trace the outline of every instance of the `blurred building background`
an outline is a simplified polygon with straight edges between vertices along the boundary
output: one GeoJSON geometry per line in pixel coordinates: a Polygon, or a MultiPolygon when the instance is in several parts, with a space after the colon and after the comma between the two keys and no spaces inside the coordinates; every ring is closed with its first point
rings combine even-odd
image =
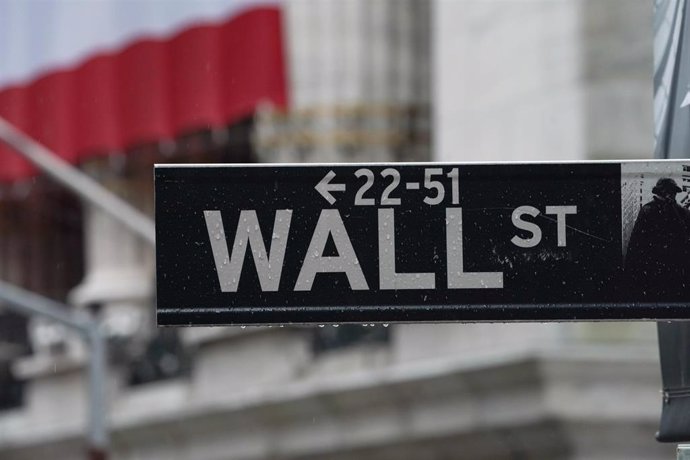
{"type": "MultiPolygon", "coordinates": [[[[4,152],[0,152],[0,278],[97,315],[109,335],[110,359],[108,387],[113,459],[669,459],[675,448],[654,441],[662,399],[654,323],[467,324],[155,329],[153,249],[118,223],[4,152]]],[[[653,152],[652,77],[653,1],[640,0],[287,0],[280,2],[224,2],[243,4],[239,16],[268,10],[270,16],[237,33],[180,32],[172,38],[187,54],[166,56],[149,40],[121,51],[144,68],[113,96],[72,81],[71,97],[97,101],[69,126],[64,117],[64,84],[40,77],[0,89],[0,113],[142,210],[152,214],[152,163],[157,162],[275,162],[576,160],[650,158],[653,152]],[[100,140],[76,149],[74,132],[93,131],[88,122],[105,113],[123,113],[126,99],[136,107],[115,125],[120,137],[107,130],[100,140]],[[246,50],[228,66],[224,46],[246,50]],[[232,73],[246,64],[263,72],[232,73]],[[187,72],[199,59],[206,72],[187,72]],[[198,82],[211,93],[194,94],[198,82]],[[275,36],[284,55],[275,57],[275,36]],[[197,45],[181,44],[191,33],[197,45]]],[[[70,331],[36,318],[25,318],[0,310],[0,459],[82,458],[86,417],[85,348],[70,331]]],[[[4,20],[17,28],[37,20],[11,0],[4,20]]],[[[118,7],[142,16],[153,2],[127,2],[118,7]]],[[[79,66],[77,76],[100,64],[97,58],[79,66]]],[[[61,19],[43,12],[42,26],[61,19]]],[[[42,33],[65,34],[64,29],[46,27],[42,33]]],[[[15,45],[13,59],[23,60],[15,45]]],[[[224,16],[213,20],[225,28],[224,16]]],[[[182,2],[167,7],[185,9],[182,2]]],[[[0,34],[9,39],[8,26],[0,34]]]]}

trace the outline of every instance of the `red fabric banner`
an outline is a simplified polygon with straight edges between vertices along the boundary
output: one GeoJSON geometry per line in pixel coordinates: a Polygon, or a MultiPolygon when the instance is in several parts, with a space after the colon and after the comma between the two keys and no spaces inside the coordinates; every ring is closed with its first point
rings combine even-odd
{"type": "MultiPolygon", "coordinates": [[[[201,23],[186,28],[169,37],[137,39],[116,52],[94,54],[72,68],[46,72],[29,82],[0,89],[0,115],[68,161],[75,163],[94,156],[122,150],[137,144],[172,138],[183,133],[227,125],[252,113],[260,103],[267,102],[283,108],[287,105],[287,97],[280,7],[263,6],[247,9],[221,23],[201,23]]],[[[0,181],[12,181],[24,178],[34,173],[34,169],[16,154],[0,144],[0,181]]]]}

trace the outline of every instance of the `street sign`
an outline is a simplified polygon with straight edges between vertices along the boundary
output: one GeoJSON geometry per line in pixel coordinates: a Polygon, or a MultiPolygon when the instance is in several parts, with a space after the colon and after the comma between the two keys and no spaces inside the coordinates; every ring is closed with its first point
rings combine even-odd
{"type": "Polygon", "coordinates": [[[686,208],[690,186],[690,161],[654,161],[547,164],[432,164],[282,165],[159,165],[155,166],[158,324],[185,325],[377,322],[573,320],[690,318],[690,212],[686,208]]]}

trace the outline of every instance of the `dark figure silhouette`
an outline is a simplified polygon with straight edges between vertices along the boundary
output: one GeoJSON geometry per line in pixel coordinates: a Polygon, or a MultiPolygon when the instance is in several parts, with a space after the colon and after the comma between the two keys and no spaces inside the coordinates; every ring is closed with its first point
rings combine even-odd
{"type": "Polygon", "coordinates": [[[690,291],[690,211],[676,202],[676,196],[681,190],[674,180],[669,178],[660,178],[653,190],[654,199],[642,207],[635,223],[628,246],[625,262],[625,271],[631,300],[637,300],[655,302],[688,300],[690,291]]]}

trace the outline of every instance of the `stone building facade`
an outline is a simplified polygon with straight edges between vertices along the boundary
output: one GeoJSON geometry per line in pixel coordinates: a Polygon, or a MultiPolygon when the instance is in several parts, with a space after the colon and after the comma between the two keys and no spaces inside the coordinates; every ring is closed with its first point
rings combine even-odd
{"type": "MultiPolygon", "coordinates": [[[[84,240],[84,276],[65,298],[76,308],[89,308],[101,317],[110,335],[111,361],[108,387],[113,459],[263,459],[669,459],[674,448],[654,441],[661,403],[655,329],[652,323],[469,324],[238,328],[197,328],[156,330],[153,326],[153,254],[150,248],[106,216],[88,207],[82,213],[84,240]]],[[[150,165],[157,161],[441,161],[568,160],[652,157],[651,6],[647,0],[462,0],[286,0],[284,11],[292,104],[286,113],[263,106],[252,120],[218,131],[191,135],[138,153],[136,162],[117,157],[87,165],[88,173],[150,213],[150,165]]],[[[86,414],[84,351],[75,337],[32,321],[30,336],[34,353],[13,358],[10,369],[23,383],[23,403],[0,412],[0,459],[81,458],[86,414]]]]}

